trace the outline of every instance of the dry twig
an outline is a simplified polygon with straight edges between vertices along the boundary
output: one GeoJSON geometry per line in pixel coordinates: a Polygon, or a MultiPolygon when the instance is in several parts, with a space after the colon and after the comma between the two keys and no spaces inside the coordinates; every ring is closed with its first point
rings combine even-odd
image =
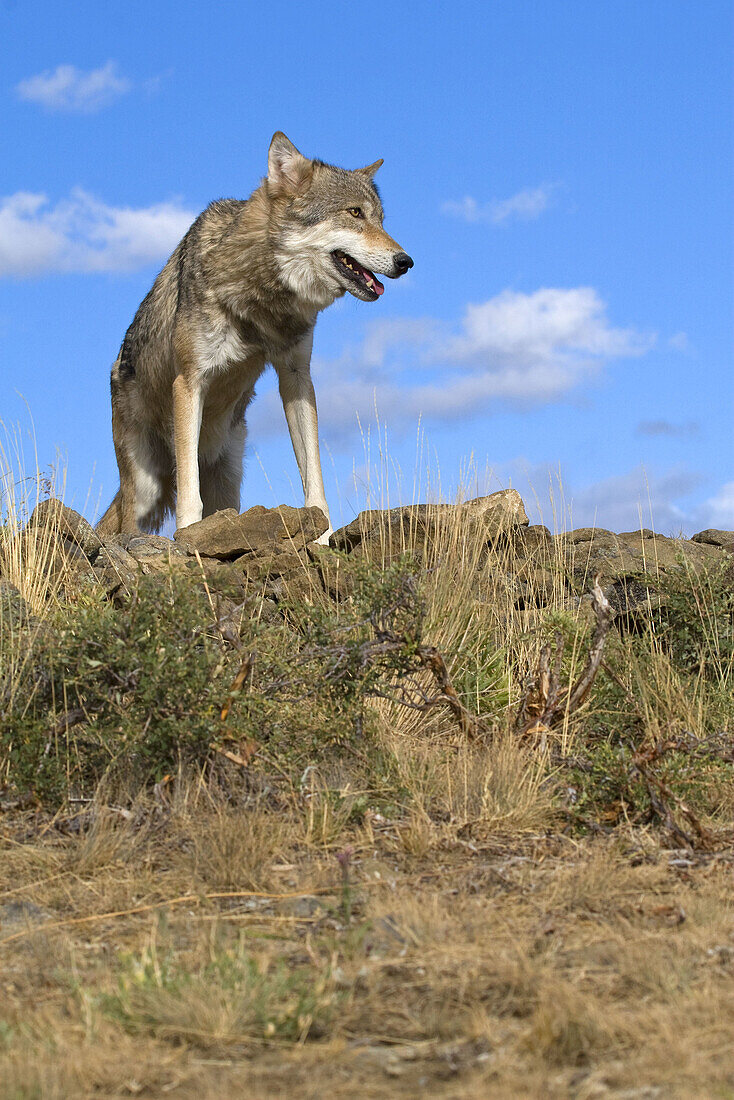
{"type": "Polygon", "coordinates": [[[675,741],[663,741],[637,753],[632,760],[632,765],[638,772],[645,783],[652,806],[655,812],[671,832],[677,841],[692,848],[699,846],[706,848],[711,847],[714,842],[714,835],[701,824],[695,814],[681,797],[672,792],[665,782],[652,771],[652,764],[663,756],[665,752],[678,747],[675,741]],[[690,836],[675,819],[670,803],[674,804],[678,811],[690,825],[695,836],[690,836]]]}
{"type": "Polygon", "coordinates": [[[534,734],[546,735],[555,726],[559,725],[585,702],[600,666],[606,639],[614,613],[601,588],[598,573],[595,578],[591,594],[591,602],[597,621],[584,668],[573,686],[561,687],[561,662],[563,650],[563,638],[559,631],[555,634],[553,659],[551,665],[551,648],[548,644],[541,649],[537,668],[526,681],[524,694],[515,719],[515,730],[522,737],[534,734]]]}
{"type": "MultiPolygon", "coordinates": [[[[222,737],[226,738],[230,736],[225,724],[233,703],[251,672],[254,661],[254,654],[246,653],[242,661],[230,689],[229,694],[220,711],[220,718],[223,724],[222,729],[222,737]]],[[[258,747],[255,741],[248,739],[236,739],[239,751],[235,751],[215,742],[210,745],[211,749],[231,762],[243,767],[248,766],[258,747]]]]}

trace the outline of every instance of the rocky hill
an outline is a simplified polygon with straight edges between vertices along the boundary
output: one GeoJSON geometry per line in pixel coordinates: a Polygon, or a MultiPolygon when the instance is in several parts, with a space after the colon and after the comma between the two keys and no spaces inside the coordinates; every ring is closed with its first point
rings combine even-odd
{"type": "MultiPolygon", "coordinates": [[[[275,603],[286,591],[291,599],[318,589],[337,599],[347,596],[349,584],[336,551],[353,560],[368,560],[383,567],[408,552],[420,563],[441,554],[447,531],[460,529],[462,541],[502,555],[501,562],[508,594],[518,610],[566,603],[570,609],[579,604],[597,573],[613,609],[621,615],[643,614],[659,604],[659,589],[666,576],[690,569],[695,573],[730,563],[734,557],[734,531],[707,529],[687,539],[662,536],[648,529],[619,533],[588,527],[553,534],[546,526],[530,525],[522,499],[515,490],[506,490],[460,504],[416,505],[364,512],[331,536],[328,548],[315,542],[327,527],[319,509],[255,506],[239,515],[233,510],[221,511],[177,533],[172,540],[158,535],[121,536],[103,540],[78,513],[53,498],[43,502],[33,512],[22,539],[33,540],[33,531],[52,530],[55,536],[50,551],[50,569],[66,586],[100,585],[111,598],[131,589],[139,576],[172,569],[204,574],[222,593],[257,588],[275,603]]],[[[480,570],[487,556],[479,554],[476,564],[480,570]]],[[[10,600],[10,586],[5,580],[5,600],[10,600]]]]}
{"type": "Polygon", "coordinates": [[[529,524],[521,498],[512,490],[456,505],[420,505],[363,513],[321,545],[324,520],[319,510],[259,507],[214,515],[168,539],[145,535],[102,540],[84,519],[55,499],[41,502],[25,524],[0,531],[0,1092],[3,1097],[265,1096],[646,1098],[730,1095],[733,1081],[731,884],[734,826],[734,595],[731,532],[703,531],[690,540],[586,528],[557,534],[529,524]]]}

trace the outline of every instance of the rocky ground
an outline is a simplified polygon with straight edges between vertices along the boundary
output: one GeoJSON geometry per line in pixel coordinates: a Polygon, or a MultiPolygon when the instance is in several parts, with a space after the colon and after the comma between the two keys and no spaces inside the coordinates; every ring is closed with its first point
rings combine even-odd
{"type": "Polygon", "coordinates": [[[326,521],[317,509],[263,508],[218,513],[168,538],[143,534],[102,540],[83,518],[53,498],[39,504],[24,527],[0,532],[0,1099],[108,1097],[400,1097],[661,1100],[734,1096],[734,928],[731,904],[734,827],[734,533],[708,530],[686,539],[587,528],[559,533],[529,523],[520,495],[509,490],[458,505],[422,505],[362,513],[321,546],[326,521]]]}
{"type": "Polygon", "coordinates": [[[730,560],[734,553],[734,532],[706,529],[687,539],[662,536],[648,529],[619,533],[599,528],[583,528],[554,534],[545,526],[529,524],[523,502],[516,490],[506,490],[458,505],[411,505],[384,512],[365,511],[331,536],[328,548],[315,543],[327,526],[319,509],[255,506],[241,514],[225,509],[177,533],[172,540],[158,535],[117,536],[103,541],[81,516],[54,499],[42,502],[32,514],[24,537],[28,539],[51,525],[55,533],[51,568],[68,585],[101,585],[111,598],[131,589],[139,576],[172,568],[203,574],[221,589],[264,588],[266,597],[276,601],[286,590],[292,598],[319,588],[338,600],[348,594],[338,559],[329,550],[384,565],[409,550],[419,561],[428,557],[457,512],[462,512],[462,538],[486,543],[487,549],[504,548],[503,564],[507,586],[518,610],[567,602],[571,608],[588,591],[591,579],[599,573],[603,590],[616,612],[624,617],[649,611],[659,598],[659,581],[667,575],[689,568],[696,572],[730,560]]]}

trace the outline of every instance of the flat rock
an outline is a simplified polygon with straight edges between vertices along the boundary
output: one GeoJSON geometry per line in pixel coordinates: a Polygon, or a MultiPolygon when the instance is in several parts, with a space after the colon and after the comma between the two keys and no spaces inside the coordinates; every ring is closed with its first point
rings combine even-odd
{"type": "Polygon", "coordinates": [[[691,541],[695,543],[711,545],[716,546],[730,550],[734,549],[734,531],[728,531],[716,529],[707,529],[693,535],[691,541]]]}
{"type": "Polygon", "coordinates": [[[275,547],[300,549],[320,536],[328,528],[328,520],[318,507],[298,508],[283,505],[270,509],[258,505],[239,515],[233,508],[219,511],[187,527],[176,531],[174,536],[177,546],[189,553],[224,559],[234,559],[246,554],[254,554],[272,551],[275,547]]]}
{"type": "Polygon", "coordinates": [[[401,552],[408,547],[417,548],[454,523],[465,523],[470,530],[480,526],[482,535],[488,541],[513,528],[527,526],[529,522],[520,493],[513,489],[508,489],[458,504],[428,504],[410,505],[388,510],[368,510],[360,513],[349,524],[332,534],[329,544],[332,548],[349,552],[360,546],[387,548],[389,553],[401,552]]]}
{"type": "Polygon", "coordinates": [[[572,545],[579,543],[593,541],[599,545],[608,540],[616,540],[617,537],[614,532],[601,528],[591,528],[587,527],[574,530],[567,532],[560,532],[555,537],[560,540],[566,541],[572,545]]]}

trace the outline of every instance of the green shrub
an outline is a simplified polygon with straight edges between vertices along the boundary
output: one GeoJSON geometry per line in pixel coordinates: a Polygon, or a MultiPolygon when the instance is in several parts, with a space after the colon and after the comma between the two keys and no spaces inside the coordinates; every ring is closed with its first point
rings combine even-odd
{"type": "Polygon", "coordinates": [[[292,966],[280,959],[256,958],[249,953],[243,938],[236,946],[215,945],[207,961],[193,969],[180,963],[171,951],[160,951],[154,940],[138,954],[124,956],[116,992],[101,999],[103,1012],[133,1034],[151,1034],[177,1043],[186,1042],[205,1050],[225,1049],[230,1046],[269,1041],[280,1043],[319,1038],[326,1033],[340,998],[328,970],[318,971],[308,965],[292,966]]]}
{"type": "MultiPolygon", "coordinates": [[[[423,618],[414,566],[404,560],[383,571],[364,565],[357,570],[354,598],[339,610],[332,606],[285,605],[283,616],[266,625],[243,608],[239,650],[225,644],[216,629],[207,591],[189,576],[143,576],[131,599],[118,608],[97,597],[63,607],[32,639],[32,651],[24,664],[25,682],[0,699],[0,760],[13,786],[56,802],[68,792],[89,794],[104,775],[119,775],[138,784],[187,763],[205,763],[221,740],[249,742],[284,756],[287,765],[304,767],[335,746],[346,746],[369,732],[364,706],[367,697],[392,690],[394,683],[414,671],[423,618]],[[252,667],[238,691],[231,688],[244,654],[252,667]],[[219,717],[225,700],[231,701],[226,723],[219,717]]],[[[29,644],[15,635],[0,641],[0,646],[29,644]]]]}
{"type": "Polygon", "coordinates": [[[662,597],[660,610],[656,614],[656,626],[663,644],[676,666],[686,672],[701,673],[709,678],[720,679],[722,674],[730,676],[734,662],[734,566],[731,561],[723,560],[716,566],[696,574],[681,555],[679,571],[665,575],[659,587],[662,597]]]}

